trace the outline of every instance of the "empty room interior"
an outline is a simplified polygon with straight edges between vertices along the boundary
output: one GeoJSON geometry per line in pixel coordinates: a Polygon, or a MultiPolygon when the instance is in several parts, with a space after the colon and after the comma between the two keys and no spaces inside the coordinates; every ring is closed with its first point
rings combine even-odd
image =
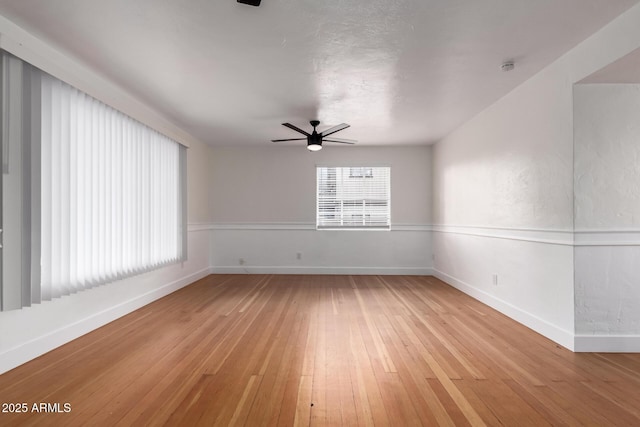
{"type": "Polygon", "coordinates": [[[0,0],[2,174],[0,178],[0,425],[244,425],[248,426],[427,425],[640,425],[640,0],[431,0],[315,1],[309,0],[143,1],[0,0]]]}

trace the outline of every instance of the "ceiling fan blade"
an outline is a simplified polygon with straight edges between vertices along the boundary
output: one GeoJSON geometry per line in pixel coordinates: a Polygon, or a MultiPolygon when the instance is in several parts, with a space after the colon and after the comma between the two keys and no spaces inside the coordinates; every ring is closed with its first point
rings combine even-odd
{"type": "Polygon", "coordinates": [[[323,138],[323,141],[335,142],[344,143],[350,143],[352,144],[357,142],[356,140],[350,139],[338,138],[332,137],[330,138],[323,138]]]}
{"type": "Polygon", "coordinates": [[[348,144],[354,144],[358,141],[346,139],[329,139],[325,138],[324,137],[323,142],[330,142],[348,144]]]}
{"type": "Polygon", "coordinates": [[[351,126],[350,125],[345,123],[338,125],[328,129],[320,133],[320,135],[324,137],[332,134],[347,128],[351,126]]]}
{"type": "Polygon", "coordinates": [[[290,139],[281,139],[271,140],[271,142],[279,142],[292,141],[303,140],[307,140],[307,138],[292,138],[290,139]]]}
{"type": "Polygon", "coordinates": [[[303,134],[307,136],[310,136],[310,134],[303,130],[289,123],[282,123],[282,125],[287,127],[295,131],[303,134]]]}

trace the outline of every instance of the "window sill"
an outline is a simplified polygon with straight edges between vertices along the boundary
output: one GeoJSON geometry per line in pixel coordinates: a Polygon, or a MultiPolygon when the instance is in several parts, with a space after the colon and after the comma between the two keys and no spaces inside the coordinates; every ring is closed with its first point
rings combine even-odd
{"type": "Polygon", "coordinates": [[[317,226],[316,229],[318,231],[390,231],[390,226],[376,227],[326,227],[328,226],[320,227],[317,226]]]}

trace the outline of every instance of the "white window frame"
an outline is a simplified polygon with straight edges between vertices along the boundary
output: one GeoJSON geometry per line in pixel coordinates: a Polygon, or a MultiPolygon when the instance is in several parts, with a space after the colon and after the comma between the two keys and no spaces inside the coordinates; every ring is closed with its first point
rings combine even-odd
{"type": "Polygon", "coordinates": [[[385,166],[357,165],[339,166],[316,165],[316,230],[390,230],[391,224],[391,166],[385,166]],[[360,207],[361,213],[356,212],[356,207],[360,207]],[[327,178],[330,173],[333,177],[327,178]]]}

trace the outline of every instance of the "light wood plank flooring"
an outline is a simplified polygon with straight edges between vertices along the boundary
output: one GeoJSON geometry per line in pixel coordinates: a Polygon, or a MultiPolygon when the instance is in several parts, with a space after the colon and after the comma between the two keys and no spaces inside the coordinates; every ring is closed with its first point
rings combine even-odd
{"type": "Polygon", "coordinates": [[[0,401],[7,403],[39,403],[70,403],[71,413],[0,413],[1,426],[28,425],[98,426],[123,425],[217,425],[346,426],[495,425],[518,426],[569,425],[640,426],[640,354],[574,354],[432,277],[372,276],[214,275],[202,280],[7,373],[0,377],[0,401]]]}

